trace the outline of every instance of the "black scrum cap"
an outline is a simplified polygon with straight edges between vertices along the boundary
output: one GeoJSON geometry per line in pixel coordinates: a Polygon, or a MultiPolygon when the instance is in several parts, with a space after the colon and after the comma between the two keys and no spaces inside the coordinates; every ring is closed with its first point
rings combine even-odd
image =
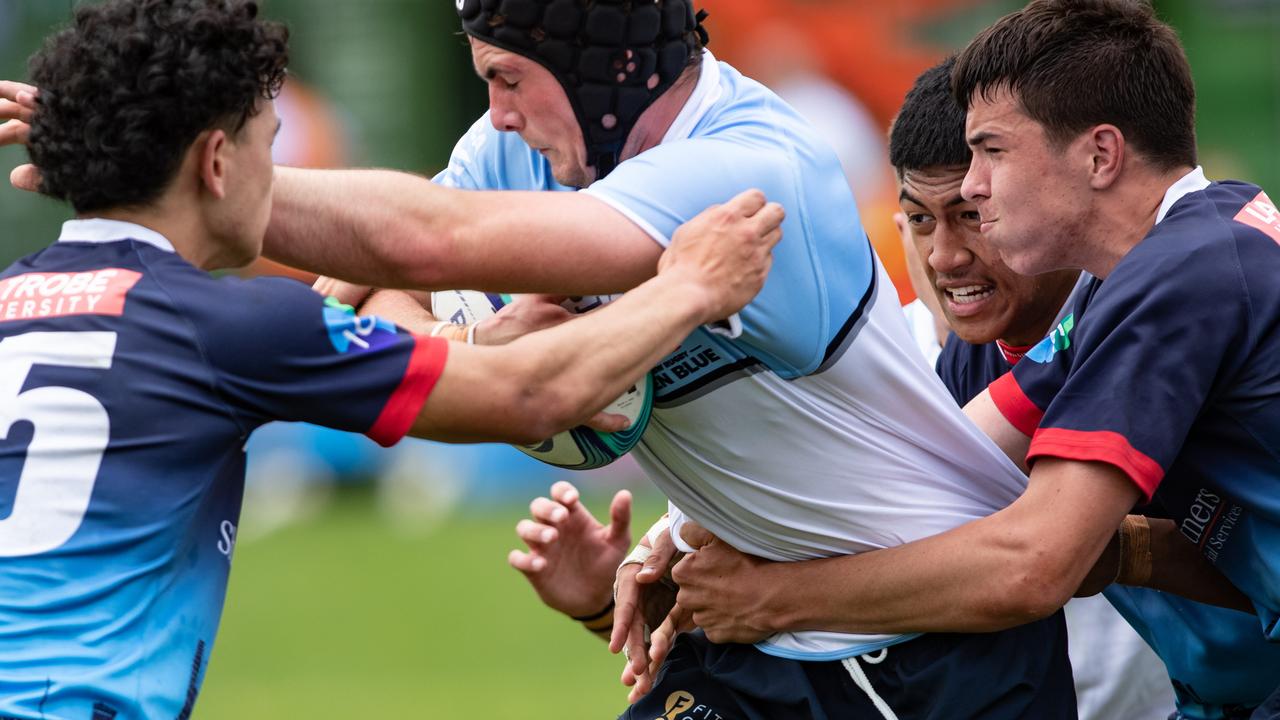
{"type": "Polygon", "coordinates": [[[700,42],[705,45],[709,39],[701,23],[706,13],[694,13],[691,0],[455,0],[465,32],[474,38],[531,59],[548,69],[564,88],[584,133],[588,163],[597,168],[597,179],[605,177],[617,164],[624,142],[641,114],[676,81],[700,42]]]}

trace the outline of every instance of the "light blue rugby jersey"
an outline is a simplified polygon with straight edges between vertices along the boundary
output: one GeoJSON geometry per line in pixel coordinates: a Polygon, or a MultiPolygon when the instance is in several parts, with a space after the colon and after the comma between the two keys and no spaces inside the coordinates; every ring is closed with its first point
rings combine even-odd
{"type": "MultiPolygon", "coordinates": [[[[835,154],[795,111],[767,89],[706,54],[696,89],[660,144],[620,164],[610,175],[583,191],[623,213],[663,246],[681,223],[749,188],[758,188],[788,211],[770,276],[759,296],[741,312],[741,335],[731,338],[700,328],[655,369],[656,408],[636,458],[676,507],[742,551],[777,560],[797,560],[883,548],[941,532],[1005,506],[1020,494],[1026,478],[962,413],[915,348],[894,291],[862,230],[852,194],[835,154]]],[[[515,134],[496,132],[486,116],[459,142],[450,166],[435,180],[461,189],[570,190],[554,182],[548,163],[515,134]]],[[[908,636],[797,633],[777,636],[760,645],[763,651],[792,658],[831,659],[872,651],[908,636]]]]}

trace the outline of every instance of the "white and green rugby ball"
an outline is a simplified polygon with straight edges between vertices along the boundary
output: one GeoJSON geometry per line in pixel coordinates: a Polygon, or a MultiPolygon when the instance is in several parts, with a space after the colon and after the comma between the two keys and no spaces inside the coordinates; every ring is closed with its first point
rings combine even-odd
{"type": "MultiPolygon", "coordinates": [[[[647,375],[605,408],[605,412],[626,416],[630,422],[628,429],[614,433],[605,433],[582,425],[559,434],[539,444],[516,447],[526,454],[548,464],[572,470],[588,470],[608,465],[624,455],[638,444],[649,422],[653,399],[652,375],[647,375]]],[[[432,296],[433,313],[440,319],[456,324],[470,324],[491,316],[512,300],[511,295],[462,290],[434,292],[432,296]]],[[[565,303],[565,307],[577,313],[587,312],[611,301],[615,296],[575,298],[565,303]]]]}

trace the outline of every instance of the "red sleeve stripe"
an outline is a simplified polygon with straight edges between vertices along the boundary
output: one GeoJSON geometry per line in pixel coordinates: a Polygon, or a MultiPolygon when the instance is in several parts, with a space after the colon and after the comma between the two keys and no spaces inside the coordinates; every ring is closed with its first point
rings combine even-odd
{"type": "Polygon", "coordinates": [[[1149,502],[1164,476],[1164,469],[1155,460],[1134,448],[1123,435],[1109,431],[1080,431],[1057,428],[1043,428],[1036,432],[1031,442],[1027,458],[1028,465],[1036,458],[1049,457],[1071,460],[1103,462],[1113,465],[1126,474],[1143,492],[1149,502]]]}
{"type": "Polygon", "coordinates": [[[994,381],[988,388],[991,398],[1000,412],[1012,425],[1026,436],[1031,437],[1035,434],[1045,413],[1029,399],[1020,387],[1012,370],[994,381]]]}
{"type": "Polygon", "coordinates": [[[402,381],[391,395],[373,426],[366,434],[372,439],[384,447],[394,445],[408,433],[420,411],[443,372],[448,354],[448,341],[442,338],[415,337],[415,345],[402,381]]]}

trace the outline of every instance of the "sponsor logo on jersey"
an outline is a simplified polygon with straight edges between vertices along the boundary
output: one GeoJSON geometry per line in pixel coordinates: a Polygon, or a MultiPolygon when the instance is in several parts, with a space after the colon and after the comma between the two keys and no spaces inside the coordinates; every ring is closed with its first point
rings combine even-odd
{"type": "Polygon", "coordinates": [[[1255,228],[1266,234],[1280,245],[1280,212],[1264,191],[1259,193],[1253,200],[1244,206],[1233,220],[1255,228]]]}
{"type": "Polygon", "coordinates": [[[656,390],[660,390],[686,381],[709,369],[725,362],[716,349],[708,346],[698,345],[690,349],[679,351],[665,359],[660,365],[654,368],[653,375],[656,390]]]}
{"type": "Polygon", "coordinates": [[[91,271],[58,273],[30,273],[0,280],[0,322],[39,319],[89,314],[112,316],[123,315],[126,295],[136,284],[141,277],[140,273],[130,270],[109,268],[91,271]]]}
{"type": "Polygon", "coordinates": [[[325,323],[330,341],[338,353],[345,354],[349,352],[365,352],[378,349],[392,343],[398,333],[397,327],[392,323],[375,316],[358,316],[352,306],[343,304],[335,298],[330,297],[326,299],[323,310],[325,323]]]}
{"type": "Polygon", "coordinates": [[[1073,314],[1063,319],[1043,340],[1026,353],[1024,357],[1040,364],[1046,364],[1052,361],[1056,354],[1069,348],[1071,344],[1070,334],[1074,327],[1074,318],[1073,314]]]}
{"type": "Polygon", "coordinates": [[[726,718],[710,707],[697,702],[695,697],[687,691],[680,690],[670,693],[665,702],[665,714],[653,720],[726,720],[726,718]]]}
{"type": "Polygon", "coordinates": [[[1225,501],[1221,494],[1202,487],[1198,492],[1179,527],[1182,534],[1198,546],[1209,560],[1215,562],[1244,516],[1244,507],[1229,501],[1225,501]]]}

